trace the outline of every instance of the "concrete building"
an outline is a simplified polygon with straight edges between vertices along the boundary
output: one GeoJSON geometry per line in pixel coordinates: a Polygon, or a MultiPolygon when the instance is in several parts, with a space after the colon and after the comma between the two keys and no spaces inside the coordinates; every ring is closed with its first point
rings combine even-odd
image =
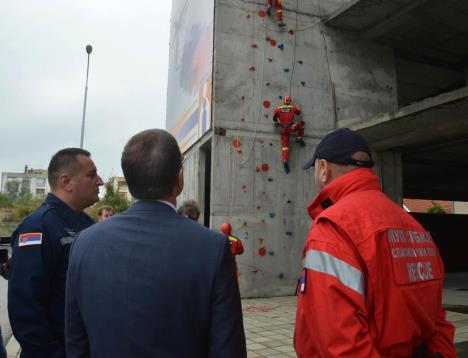
{"type": "Polygon", "coordinates": [[[8,183],[15,183],[14,187],[16,188],[18,193],[24,191],[29,192],[35,197],[40,196],[44,196],[50,191],[50,187],[48,181],[47,170],[28,168],[26,165],[23,173],[6,172],[2,172],[1,181],[1,192],[4,193],[8,192],[8,183]]]}
{"type": "Polygon", "coordinates": [[[240,282],[241,292],[245,297],[293,294],[301,266],[301,253],[310,221],[306,208],[315,195],[312,173],[302,171],[301,166],[312,154],[315,146],[326,133],[338,127],[349,127],[363,133],[375,151],[376,171],[388,196],[401,205],[403,198],[468,201],[468,100],[467,75],[468,3],[452,0],[442,2],[435,0],[350,0],[284,1],[285,28],[279,29],[273,17],[264,16],[265,2],[261,0],[247,2],[239,0],[173,0],[167,127],[175,135],[187,157],[185,165],[186,187],[180,200],[196,199],[204,211],[204,223],[216,229],[226,220],[232,223],[235,234],[244,240],[245,254],[237,258],[241,271],[240,282]],[[280,134],[272,121],[272,111],[284,95],[290,95],[302,109],[307,147],[302,148],[292,143],[290,149],[291,174],[286,174],[282,167],[280,134]],[[205,10],[204,20],[196,21],[200,8],[205,10]],[[200,59],[201,49],[213,51],[200,59]],[[207,17],[211,27],[205,32],[207,17]],[[191,83],[185,83],[191,73],[191,83]],[[206,104],[211,105],[207,115],[206,104]],[[208,124],[202,124],[208,115],[208,124]]]}
{"type": "Polygon", "coordinates": [[[129,191],[128,186],[124,177],[115,176],[117,177],[113,177],[113,187],[115,188],[115,192],[123,196],[128,200],[132,200],[132,197],[129,191]]]}

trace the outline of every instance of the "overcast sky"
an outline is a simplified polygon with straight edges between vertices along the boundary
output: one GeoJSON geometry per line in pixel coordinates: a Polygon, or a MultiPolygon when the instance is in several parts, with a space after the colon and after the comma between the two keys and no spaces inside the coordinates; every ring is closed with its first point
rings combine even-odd
{"type": "Polygon", "coordinates": [[[93,47],[91,57],[84,148],[90,151],[100,173],[103,178],[121,174],[120,157],[124,144],[134,134],[144,128],[165,128],[166,99],[171,1],[129,0],[2,0],[0,21],[0,171],[22,172],[25,164],[34,168],[46,168],[52,154],[65,147],[79,147],[87,60],[85,46],[90,43],[93,47]]]}

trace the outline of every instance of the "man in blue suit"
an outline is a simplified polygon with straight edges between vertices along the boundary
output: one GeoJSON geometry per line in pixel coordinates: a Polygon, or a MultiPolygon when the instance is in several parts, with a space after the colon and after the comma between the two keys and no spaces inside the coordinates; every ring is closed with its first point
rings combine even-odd
{"type": "Polygon", "coordinates": [[[114,216],[84,231],[79,235],[72,248],[66,288],[66,349],[68,358],[82,357],[197,358],[217,357],[228,358],[246,358],[246,350],[239,291],[236,276],[234,260],[230,252],[227,238],[175,213],[176,198],[181,192],[184,184],[182,156],[175,138],[166,131],[154,129],[144,131],[132,137],[125,147],[121,159],[122,167],[130,192],[138,201],[123,214],[114,216]]]}

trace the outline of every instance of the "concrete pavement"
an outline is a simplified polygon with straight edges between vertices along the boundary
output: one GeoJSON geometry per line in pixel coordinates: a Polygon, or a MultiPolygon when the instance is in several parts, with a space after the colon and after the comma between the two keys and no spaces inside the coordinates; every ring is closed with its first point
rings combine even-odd
{"type": "MultiPolygon", "coordinates": [[[[275,358],[279,358],[296,357],[293,346],[293,339],[296,303],[296,297],[277,297],[273,298],[251,299],[242,300],[246,338],[247,342],[248,358],[262,357],[275,358]]],[[[447,314],[448,319],[457,327],[455,341],[459,358],[468,358],[468,314],[448,311],[447,314]]],[[[19,346],[14,338],[9,340],[7,347],[8,358],[14,358],[18,357],[19,351],[19,346]]]]}

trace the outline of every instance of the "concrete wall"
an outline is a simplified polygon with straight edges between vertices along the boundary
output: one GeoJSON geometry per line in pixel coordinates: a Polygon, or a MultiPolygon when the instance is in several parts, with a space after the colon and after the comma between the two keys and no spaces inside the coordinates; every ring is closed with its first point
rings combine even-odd
{"type": "MultiPolygon", "coordinates": [[[[243,297],[284,295],[293,293],[300,273],[302,249],[311,221],[305,209],[315,195],[312,172],[306,173],[300,168],[312,154],[315,146],[326,133],[335,128],[341,120],[359,117],[367,117],[396,108],[396,84],[392,53],[389,49],[358,40],[350,35],[326,28],[320,23],[320,16],[325,16],[348,2],[335,0],[305,1],[284,1],[284,14],[287,25],[283,31],[279,30],[273,18],[258,16],[258,10],[264,10],[264,1],[216,0],[215,10],[213,114],[211,204],[211,228],[218,228],[221,223],[229,219],[236,235],[244,241],[245,253],[237,258],[240,269],[240,286],[243,297]],[[292,140],[290,147],[290,160],[291,172],[288,176],[283,170],[279,130],[273,126],[272,115],[274,107],[282,103],[279,96],[291,94],[293,101],[303,109],[302,119],[306,122],[306,147],[302,148],[292,140]],[[285,46],[283,51],[272,45],[265,38],[273,39],[285,46]],[[264,108],[262,104],[265,99],[271,102],[271,108],[264,108]],[[264,248],[265,256],[260,254],[264,248]]],[[[199,143],[190,149],[185,167],[186,187],[178,202],[191,198],[203,203],[204,172],[199,143]]]]}

